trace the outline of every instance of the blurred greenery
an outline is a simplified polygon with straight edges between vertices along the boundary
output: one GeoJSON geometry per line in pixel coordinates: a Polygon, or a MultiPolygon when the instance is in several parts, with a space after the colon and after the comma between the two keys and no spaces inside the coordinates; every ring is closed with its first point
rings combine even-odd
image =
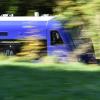
{"type": "MultiPolygon", "coordinates": [[[[68,20],[67,23],[66,25],[65,23],[65,27],[69,30],[72,30],[68,32],[72,33],[70,34],[76,34],[76,35],[74,35],[74,39],[78,39],[83,37],[84,38],[90,38],[92,40],[93,46],[95,51],[96,59],[100,59],[100,34],[99,36],[100,30],[100,0],[64,0],[60,1],[62,0],[57,0],[57,2],[56,2],[58,6],[57,7],[56,6],[54,10],[56,14],[59,14],[59,18],[62,19],[68,20]],[[78,31],[79,36],[77,36],[77,33],[76,31],[75,33],[75,29],[79,30],[78,31]]],[[[84,50],[84,45],[83,48],[84,50]]],[[[82,48],[81,49],[82,51],[82,48]]]]}
{"type": "MultiPolygon", "coordinates": [[[[24,60],[31,61],[32,60],[41,58],[44,54],[43,53],[44,49],[46,48],[44,43],[42,43],[44,42],[38,39],[39,38],[32,37],[28,37],[25,39],[25,43],[24,41],[22,48],[21,46],[21,50],[18,54],[17,52],[17,57],[20,62],[22,58],[23,62],[24,60]]],[[[45,52],[46,52],[46,51],[45,50],[45,52]]],[[[45,55],[46,55],[46,54],[45,53],[45,55]]]]}
{"type": "Polygon", "coordinates": [[[99,100],[100,98],[100,67],[95,65],[88,66],[83,64],[77,63],[68,63],[67,65],[63,64],[41,64],[19,63],[4,62],[0,62],[0,99],[3,100],[45,100],[68,100],[99,100]]]}

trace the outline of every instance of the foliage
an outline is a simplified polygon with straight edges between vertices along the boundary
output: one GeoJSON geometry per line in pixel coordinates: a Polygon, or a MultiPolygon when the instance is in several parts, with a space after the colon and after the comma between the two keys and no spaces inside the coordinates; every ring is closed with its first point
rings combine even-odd
{"type": "Polygon", "coordinates": [[[60,15],[59,17],[63,19],[68,20],[66,25],[64,26],[67,28],[74,31],[71,32],[76,32],[72,29],[77,28],[79,31],[80,29],[81,37],[90,38],[92,39],[95,51],[95,54],[99,56],[96,58],[100,58],[100,44],[99,46],[100,38],[100,34],[99,36],[100,30],[100,12],[99,14],[100,6],[100,0],[61,0],[63,1],[57,0],[57,3],[58,7],[56,7],[54,11],[60,15]]]}
{"type": "Polygon", "coordinates": [[[59,14],[60,14],[60,18],[64,18],[64,19],[68,20],[67,27],[68,28],[76,27],[77,26],[81,26],[81,24],[84,28],[82,29],[87,28],[89,31],[89,27],[91,27],[91,29],[95,29],[95,30],[99,29],[100,26],[99,21],[98,23],[100,17],[99,16],[100,12],[99,14],[100,6],[100,1],[98,0],[90,0],[92,1],[87,0],[83,1],[84,0],[61,0],[63,1],[58,0],[57,3],[58,7],[55,8],[55,12],[59,14]],[[95,27],[98,26],[98,28],[95,27]]]}
{"type": "Polygon", "coordinates": [[[38,12],[36,11],[40,12],[40,15],[47,13],[48,15],[48,13],[51,14],[53,13],[52,9],[55,5],[55,1],[54,3],[55,0],[49,0],[51,1],[47,0],[1,0],[0,3],[0,14],[7,13],[13,13],[14,15],[21,16],[27,16],[34,15],[34,12],[38,12]],[[31,15],[30,13],[31,11],[31,15]]]}
{"type": "Polygon", "coordinates": [[[45,47],[44,46],[43,42],[36,38],[32,37],[27,37],[24,41],[26,42],[23,42],[23,46],[21,48],[21,53],[20,51],[17,55],[19,58],[19,60],[23,59],[24,61],[26,58],[27,61],[37,59],[41,57],[43,52],[42,52],[45,47]]]}
{"type": "Polygon", "coordinates": [[[60,13],[62,19],[63,18],[67,20],[68,20],[69,24],[66,24],[69,26],[66,26],[70,28],[71,26],[71,28],[77,26],[83,25],[85,20],[83,16],[84,13],[81,11],[81,6],[82,6],[85,4],[81,2],[77,2],[73,0],[61,0],[63,1],[58,1],[57,4],[59,6],[55,8],[55,12],[60,13]]]}

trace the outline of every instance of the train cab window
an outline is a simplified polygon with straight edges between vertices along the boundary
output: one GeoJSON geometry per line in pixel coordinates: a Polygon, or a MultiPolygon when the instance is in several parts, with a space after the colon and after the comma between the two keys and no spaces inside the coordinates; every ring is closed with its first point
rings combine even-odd
{"type": "Polygon", "coordinates": [[[51,31],[51,45],[56,45],[63,44],[63,41],[58,31],[51,31]]]}

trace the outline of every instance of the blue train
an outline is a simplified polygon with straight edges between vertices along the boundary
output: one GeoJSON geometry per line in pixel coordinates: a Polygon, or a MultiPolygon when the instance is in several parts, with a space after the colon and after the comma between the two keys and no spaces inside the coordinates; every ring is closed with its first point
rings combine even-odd
{"type": "MultiPolygon", "coordinates": [[[[4,52],[7,55],[13,55],[21,51],[20,50],[21,43],[18,42],[18,40],[23,40],[27,37],[29,37],[29,36],[38,38],[40,40],[45,41],[46,51],[47,55],[55,55],[64,58],[68,57],[70,52],[71,53],[74,50],[79,43],[80,42],[75,42],[75,41],[72,36],[64,26],[65,21],[58,20],[53,16],[41,16],[37,17],[0,17],[0,52],[4,52]]],[[[74,36],[76,35],[76,37],[80,35],[78,32],[78,34],[74,34],[73,32],[74,36]]],[[[85,55],[85,59],[87,58],[85,55]]]]}

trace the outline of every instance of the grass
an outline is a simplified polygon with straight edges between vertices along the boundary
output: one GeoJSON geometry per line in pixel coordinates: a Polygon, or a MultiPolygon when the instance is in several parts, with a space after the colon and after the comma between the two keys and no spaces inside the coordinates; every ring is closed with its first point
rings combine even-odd
{"type": "Polygon", "coordinates": [[[69,63],[65,65],[66,64],[45,64],[41,63],[39,64],[21,63],[14,63],[2,61],[0,64],[0,100],[100,100],[100,70],[99,66],[94,65],[90,65],[88,66],[83,64],[75,63],[71,64],[69,63]]]}

